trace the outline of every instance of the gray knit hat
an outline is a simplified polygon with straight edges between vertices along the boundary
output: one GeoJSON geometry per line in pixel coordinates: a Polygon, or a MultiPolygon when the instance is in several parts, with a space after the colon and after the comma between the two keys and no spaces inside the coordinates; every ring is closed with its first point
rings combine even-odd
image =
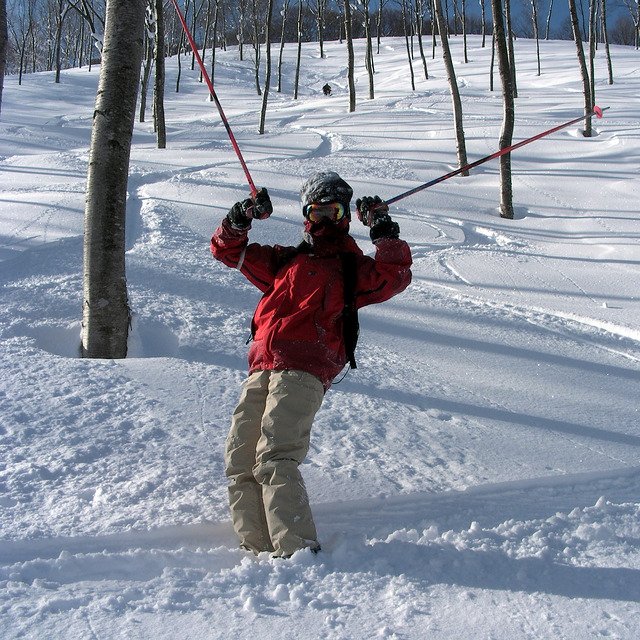
{"type": "Polygon", "coordinates": [[[353,195],[353,190],[350,185],[341,178],[336,172],[330,171],[322,171],[313,174],[305,181],[301,189],[300,194],[303,206],[313,203],[319,204],[323,203],[338,202],[344,204],[347,211],[349,210],[349,204],[353,195]]]}

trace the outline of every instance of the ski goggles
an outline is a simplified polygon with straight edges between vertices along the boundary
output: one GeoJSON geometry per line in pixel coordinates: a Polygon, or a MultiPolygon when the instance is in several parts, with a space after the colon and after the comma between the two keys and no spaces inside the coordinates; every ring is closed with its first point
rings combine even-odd
{"type": "Polygon", "coordinates": [[[346,213],[346,207],[341,203],[329,203],[325,204],[315,203],[304,206],[304,214],[307,219],[313,223],[316,223],[325,218],[326,218],[334,222],[337,222],[344,218],[346,213]]]}

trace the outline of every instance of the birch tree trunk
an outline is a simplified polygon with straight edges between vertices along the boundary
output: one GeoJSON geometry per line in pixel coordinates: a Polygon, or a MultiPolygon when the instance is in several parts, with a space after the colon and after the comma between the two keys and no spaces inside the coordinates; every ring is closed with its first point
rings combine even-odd
{"type": "Polygon", "coordinates": [[[466,0],[462,0],[461,4],[462,10],[461,20],[462,24],[463,42],[464,60],[465,64],[469,62],[468,54],[467,35],[466,9],[466,0]]]}
{"type": "MultiPolygon", "coordinates": [[[[441,0],[434,0],[434,5],[440,38],[443,58],[446,70],[452,101],[454,117],[454,123],[456,134],[457,155],[459,168],[466,166],[468,164],[464,131],[462,119],[462,105],[453,62],[449,46],[445,20],[441,0]]],[[[460,175],[468,176],[470,172],[466,171],[460,175]]]]}
{"type": "Polygon", "coordinates": [[[143,68],[141,78],[139,108],[139,122],[145,122],[146,108],[150,74],[154,58],[154,50],[155,44],[149,35],[152,31],[155,32],[155,26],[151,17],[147,14],[145,25],[147,36],[145,39],[145,53],[143,57],[143,68]]]}
{"type": "Polygon", "coordinates": [[[541,76],[541,64],[540,53],[539,34],[538,21],[537,0],[530,0],[531,4],[532,12],[532,23],[536,45],[537,71],[537,76],[541,76]]]}
{"type": "Polygon", "coordinates": [[[257,94],[258,96],[262,96],[262,90],[260,84],[261,46],[260,43],[260,31],[263,19],[260,13],[260,9],[258,0],[252,0],[253,41],[254,55],[254,76],[257,94]]]}
{"type": "Polygon", "coordinates": [[[549,7],[546,24],[545,39],[546,40],[548,41],[550,37],[550,27],[553,5],[553,0],[550,0],[549,7]]]}
{"type": "Polygon", "coordinates": [[[154,100],[154,124],[157,137],[157,147],[160,149],[166,149],[166,127],[164,103],[165,73],[165,38],[164,17],[163,0],[154,0],[155,34],[155,76],[153,100],[154,100]]]}
{"type": "Polygon", "coordinates": [[[424,10],[422,0],[416,0],[415,5],[415,12],[416,34],[417,39],[418,39],[420,55],[422,61],[425,80],[429,79],[426,57],[424,53],[423,40],[423,30],[424,10]]]}
{"type": "MultiPolygon", "coordinates": [[[[210,73],[210,79],[213,85],[214,84],[215,74],[216,52],[218,44],[218,27],[220,11],[220,4],[218,0],[215,3],[214,14],[212,43],[212,47],[210,73]]],[[[213,101],[213,96],[210,95],[208,100],[213,101]]]]}
{"type": "Polygon", "coordinates": [[[85,214],[83,292],[82,351],[84,357],[99,358],[126,358],[130,314],[126,285],[125,262],[125,227],[129,160],[144,42],[145,0],[108,0],[106,7],[106,23],[101,70],[94,112],[88,168],[85,214]]]}
{"type": "Polygon", "coordinates": [[[314,8],[309,2],[309,8],[315,17],[318,41],[319,45],[320,55],[321,59],[325,57],[324,48],[324,33],[326,17],[327,0],[316,0],[314,8]]]}
{"type": "Polygon", "coordinates": [[[3,82],[5,73],[8,47],[8,30],[7,23],[6,0],[0,0],[0,112],[1,114],[3,86],[3,82]]]}
{"type": "Polygon", "coordinates": [[[297,50],[296,67],[294,85],[294,99],[298,98],[299,81],[301,60],[302,36],[302,0],[298,0],[297,34],[297,50]]]}
{"type": "MultiPolygon", "coordinates": [[[[514,110],[514,98],[513,77],[503,19],[501,0],[491,0],[494,25],[494,30],[496,49],[502,86],[503,100],[503,123],[499,143],[499,148],[504,149],[512,144],[515,115],[514,110]]],[[[500,156],[500,187],[501,191],[500,212],[501,217],[512,219],[514,216],[512,199],[511,158],[510,152],[500,156]]]]}
{"type": "Polygon", "coordinates": [[[365,39],[366,43],[365,54],[365,66],[368,73],[369,85],[369,99],[375,99],[375,86],[374,79],[375,69],[373,55],[373,50],[371,30],[371,23],[369,9],[369,0],[361,0],[365,31],[365,39]]]}
{"type": "MultiPolygon", "coordinates": [[[[569,0],[569,7],[572,30],[576,47],[581,74],[583,87],[584,103],[585,114],[592,112],[593,102],[591,91],[591,84],[584,53],[578,18],[578,15],[575,0],[569,0]]],[[[583,134],[586,137],[591,137],[592,133],[592,127],[591,118],[587,118],[584,123],[583,134]]]]}
{"type": "Polygon", "coordinates": [[[285,42],[285,34],[287,17],[290,0],[284,0],[281,14],[282,18],[281,33],[279,53],[278,64],[278,75],[277,92],[280,93],[282,88],[282,65],[285,42]]]}
{"type": "Polygon", "coordinates": [[[494,90],[494,78],[495,56],[495,51],[496,47],[495,42],[495,29],[492,38],[492,49],[490,67],[490,76],[489,80],[490,90],[492,93],[494,90]]]}
{"type": "Polygon", "coordinates": [[[404,30],[406,47],[410,71],[411,87],[414,92],[415,90],[415,76],[413,68],[411,49],[409,38],[409,32],[410,26],[407,19],[407,0],[402,0],[402,10],[403,26],[404,30]]]}
{"type": "Polygon", "coordinates": [[[273,10],[273,0],[268,0],[265,32],[266,54],[266,62],[265,81],[263,93],[259,126],[258,133],[263,136],[265,129],[265,125],[268,97],[270,89],[271,73],[271,69],[272,65],[271,60],[271,45],[270,41],[272,16],[273,10]]]}
{"type": "Polygon", "coordinates": [[[596,18],[597,10],[597,4],[596,0],[590,0],[589,5],[589,71],[591,90],[591,106],[595,105],[595,60],[597,44],[596,42],[597,22],[596,18]]]}
{"type": "Polygon", "coordinates": [[[354,72],[355,65],[353,44],[352,29],[352,22],[350,0],[344,0],[345,36],[347,42],[348,62],[348,81],[350,102],[349,103],[349,112],[354,112],[356,107],[356,94],[354,72]]]}
{"type": "Polygon", "coordinates": [[[511,89],[514,99],[518,97],[515,51],[514,46],[514,35],[512,27],[511,12],[511,0],[504,0],[505,33],[506,37],[510,71],[512,77],[511,84],[511,89]]]}
{"type": "Polygon", "coordinates": [[[71,9],[71,6],[64,8],[61,0],[59,0],[56,16],[56,27],[54,39],[55,41],[55,83],[60,84],[61,66],[61,51],[63,26],[66,16],[71,9]]]}
{"type": "Polygon", "coordinates": [[[601,0],[601,16],[603,37],[604,41],[608,68],[608,82],[611,86],[614,83],[611,57],[610,50],[610,45],[608,31],[607,19],[606,0],[601,0]]]}

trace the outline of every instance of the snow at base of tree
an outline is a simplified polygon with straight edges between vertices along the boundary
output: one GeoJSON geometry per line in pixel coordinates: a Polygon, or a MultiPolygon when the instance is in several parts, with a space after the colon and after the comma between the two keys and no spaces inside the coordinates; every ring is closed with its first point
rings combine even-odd
{"type": "MultiPolygon", "coordinates": [[[[357,369],[329,391],[313,428],[310,453],[302,468],[324,550],[316,556],[305,550],[284,561],[239,551],[228,514],[223,452],[229,420],[246,374],[246,340],[259,293],[238,273],[212,260],[208,238],[233,203],[249,196],[245,177],[197,71],[182,74],[181,93],[166,94],[168,149],[157,150],[151,122],[135,125],[129,182],[127,280],[134,317],[127,360],[79,359],[84,191],[98,69],[65,71],[58,86],[50,73],[5,78],[0,142],[0,638],[21,638],[229,639],[426,640],[638,638],[640,634],[640,264],[638,78],[636,50],[612,47],[615,85],[608,85],[604,53],[596,57],[597,105],[610,108],[594,125],[597,136],[583,139],[580,123],[520,149],[512,154],[515,220],[499,218],[498,163],[485,163],[466,178],[453,178],[393,205],[390,211],[412,249],[414,279],[407,291],[386,303],[362,310],[357,369]]],[[[291,99],[297,47],[285,47],[283,92],[270,94],[265,136],[255,135],[261,98],[253,93],[253,61],[240,62],[234,49],[216,52],[216,89],[255,183],[268,188],[275,206],[271,219],[253,222],[251,241],[297,245],[303,233],[299,188],[313,171],[337,171],[354,189],[354,195],[390,198],[457,168],[450,95],[441,59],[429,60],[430,77],[411,92],[405,42],[389,38],[376,56],[376,99],[369,101],[363,42],[356,42],[358,105],[349,114],[345,44],[325,43],[327,58],[319,59],[317,44],[304,44],[300,100],[291,99]],[[329,99],[321,91],[328,81],[334,89],[329,99]]],[[[542,76],[536,75],[535,42],[519,39],[515,142],[581,115],[583,102],[574,44],[542,41],[542,76]]],[[[462,64],[462,41],[450,39],[462,98],[469,162],[496,151],[502,120],[501,92],[488,92],[491,51],[472,36],[469,64],[462,64]]],[[[373,253],[367,230],[352,215],[351,232],[365,252],[373,253]]],[[[167,60],[167,84],[175,82],[176,60],[167,60]]]]}

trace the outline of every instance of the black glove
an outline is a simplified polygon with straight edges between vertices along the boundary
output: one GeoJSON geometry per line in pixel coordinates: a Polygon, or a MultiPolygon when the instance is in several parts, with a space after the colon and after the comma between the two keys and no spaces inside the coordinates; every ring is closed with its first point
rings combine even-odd
{"type": "Polygon", "coordinates": [[[256,195],[253,202],[254,206],[247,214],[250,217],[255,218],[260,220],[268,218],[273,213],[273,207],[268,193],[266,188],[262,188],[256,195]]]}
{"type": "Polygon", "coordinates": [[[388,206],[377,196],[367,196],[356,201],[357,214],[359,219],[367,226],[371,227],[370,234],[370,238],[374,243],[378,240],[384,238],[399,238],[399,225],[390,218],[388,206]]]}
{"type": "Polygon", "coordinates": [[[239,230],[247,230],[251,225],[251,218],[247,215],[247,211],[253,206],[253,202],[250,198],[240,202],[236,202],[232,207],[227,215],[227,219],[233,228],[239,230]]]}
{"type": "Polygon", "coordinates": [[[366,196],[361,199],[357,199],[356,202],[357,216],[365,226],[371,227],[375,223],[375,219],[388,212],[388,206],[381,200],[379,196],[366,196]]]}
{"type": "Polygon", "coordinates": [[[249,198],[243,201],[235,203],[227,215],[227,218],[233,228],[240,230],[247,230],[251,225],[251,221],[253,218],[262,220],[270,216],[273,210],[272,204],[266,188],[262,188],[256,195],[254,199],[249,198]]]}
{"type": "Polygon", "coordinates": [[[374,221],[370,231],[370,238],[373,243],[375,243],[379,240],[385,238],[395,239],[399,238],[399,231],[400,231],[398,223],[392,220],[388,213],[384,212],[382,215],[374,217],[374,221]]]}

